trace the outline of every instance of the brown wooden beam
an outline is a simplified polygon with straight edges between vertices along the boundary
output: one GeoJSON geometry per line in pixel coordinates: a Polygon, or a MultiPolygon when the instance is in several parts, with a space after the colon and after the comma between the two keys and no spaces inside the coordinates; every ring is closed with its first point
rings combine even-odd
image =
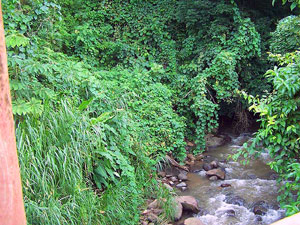
{"type": "Polygon", "coordinates": [[[298,213],[289,217],[287,217],[272,224],[273,225],[300,225],[300,213],[298,213]]]}
{"type": "Polygon", "coordinates": [[[23,199],[21,182],[17,152],[16,147],[15,133],[13,117],[8,75],[7,60],[4,32],[1,1],[0,2],[0,224],[7,225],[21,225],[26,224],[26,220],[23,199]]]}

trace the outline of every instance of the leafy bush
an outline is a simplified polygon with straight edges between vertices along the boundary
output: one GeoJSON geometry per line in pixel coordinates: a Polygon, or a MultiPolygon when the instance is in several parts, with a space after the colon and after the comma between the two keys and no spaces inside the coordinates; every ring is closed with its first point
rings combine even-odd
{"type": "Polygon", "coordinates": [[[296,50],[300,47],[300,17],[298,16],[289,16],[279,21],[279,22],[275,31],[275,32],[272,33],[272,37],[270,41],[270,49],[272,53],[280,53],[282,54],[295,51],[296,50]]]}

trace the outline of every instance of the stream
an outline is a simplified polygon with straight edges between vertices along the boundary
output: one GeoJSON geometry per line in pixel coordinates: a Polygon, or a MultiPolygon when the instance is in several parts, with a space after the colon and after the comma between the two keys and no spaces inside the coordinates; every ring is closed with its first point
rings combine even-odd
{"type": "Polygon", "coordinates": [[[207,225],[253,225],[262,224],[260,225],[270,224],[284,217],[284,210],[280,209],[277,200],[279,187],[276,183],[276,176],[266,163],[270,160],[267,153],[263,153],[261,157],[256,160],[252,160],[248,165],[244,166],[239,163],[232,160],[226,160],[229,155],[234,154],[236,149],[241,147],[243,143],[251,139],[251,133],[243,133],[238,136],[230,135],[232,141],[223,146],[209,149],[204,155],[204,162],[208,163],[214,160],[218,160],[220,168],[225,168],[226,174],[225,180],[209,181],[206,175],[206,171],[202,169],[203,162],[195,166],[194,172],[188,173],[187,190],[177,194],[182,195],[190,195],[196,198],[199,202],[201,208],[201,212],[192,216],[200,218],[203,223],[207,225]],[[227,187],[221,187],[222,184],[227,187]]]}

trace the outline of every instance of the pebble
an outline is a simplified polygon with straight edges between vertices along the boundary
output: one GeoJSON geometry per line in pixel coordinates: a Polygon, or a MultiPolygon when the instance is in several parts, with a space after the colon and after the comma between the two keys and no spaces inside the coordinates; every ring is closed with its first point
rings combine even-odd
{"type": "Polygon", "coordinates": [[[187,187],[187,184],[184,182],[182,182],[176,185],[177,188],[187,187]]]}
{"type": "Polygon", "coordinates": [[[187,187],[183,187],[182,186],[181,191],[186,191],[187,189],[187,187]]]}

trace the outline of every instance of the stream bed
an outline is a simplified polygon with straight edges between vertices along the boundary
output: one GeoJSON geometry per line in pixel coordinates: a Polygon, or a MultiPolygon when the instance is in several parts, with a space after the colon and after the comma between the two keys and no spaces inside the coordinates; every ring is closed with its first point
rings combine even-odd
{"type": "Polygon", "coordinates": [[[251,139],[251,134],[245,133],[238,136],[230,135],[232,141],[223,146],[209,149],[205,154],[204,162],[196,165],[192,172],[188,174],[188,179],[187,183],[188,187],[186,191],[178,193],[180,195],[190,195],[196,198],[199,202],[201,208],[201,212],[192,216],[200,218],[203,223],[207,225],[254,225],[259,224],[261,225],[270,224],[284,217],[284,210],[280,209],[277,200],[278,192],[279,188],[276,182],[276,175],[266,164],[269,160],[267,152],[256,160],[251,161],[248,165],[244,166],[236,162],[231,159],[227,160],[228,156],[235,153],[236,148],[241,148],[243,143],[251,139]],[[226,173],[226,180],[209,181],[206,175],[206,171],[202,167],[203,163],[208,163],[216,159],[220,167],[225,169],[226,173]]]}

